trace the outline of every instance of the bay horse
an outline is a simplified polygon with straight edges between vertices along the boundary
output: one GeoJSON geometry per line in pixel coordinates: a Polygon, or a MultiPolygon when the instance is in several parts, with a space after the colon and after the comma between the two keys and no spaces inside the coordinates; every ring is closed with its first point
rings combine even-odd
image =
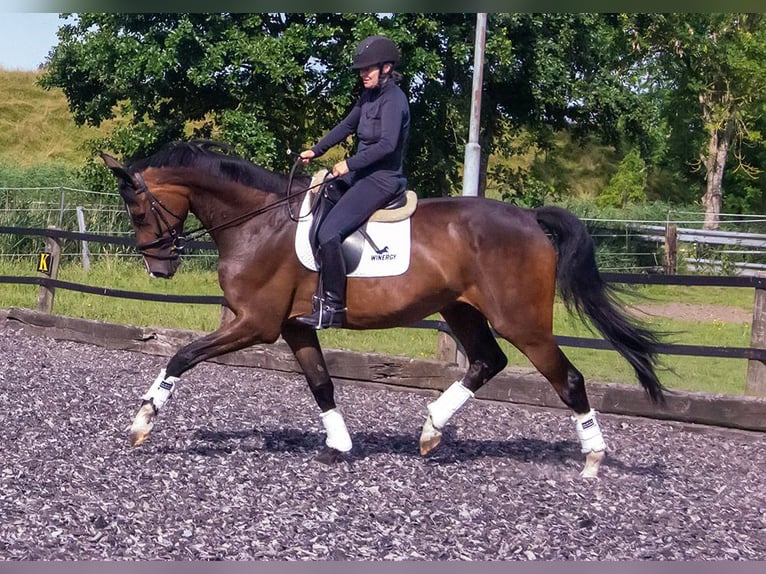
{"type": "MultiPolygon", "coordinates": [[[[348,278],[346,329],[380,329],[407,325],[439,312],[464,348],[469,365],[464,376],[429,404],[420,439],[420,453],[425,455],[438,445],[446,423],[470,397],[508,364],[492,330],[518,348],[554,387],[563,403],[573,411],[572,419],[586,460],[581,476],[596,477],[607,447],[588,399],[583,377],[558,346],[553,334],[553,312],[556,287],[566,305],[592,324],[630,364],[651,401],[663,402],[663,388],[655,373],[659,336],[628,315],[615,296],[614,287],[601,278],[595,259],[594,243],[584,223],[568,210],[553,206],[525,209],[479,196],[422,199],[411,217],[411,260],[406,272],[396,276],[348,278]]],[[[294,246],[297,224],[294,216],[309,185],[309,177],[275,173],[208,143],[177,141],[149,157],[123,164],[104,152],[100,156],[116,178],[148,271],[154,277],[171,278],[179,266],[186,217],[193,212],[218,247],[218,281],[233,318],[215,331],[181,348],[171,357],[145,395],[128,434],[135,447],[147,439],[157,416],[184,372],[203,361],[256,344],[273,343],[281,336],[295,355],[318,406],[326,437],[325,446],[316,458],[327,464],[340,460],[353,448],[350,436],[334,398],[334,387],[315,331],[293,319],[310,312],[318,274],[299,262],[294,246]]]]}

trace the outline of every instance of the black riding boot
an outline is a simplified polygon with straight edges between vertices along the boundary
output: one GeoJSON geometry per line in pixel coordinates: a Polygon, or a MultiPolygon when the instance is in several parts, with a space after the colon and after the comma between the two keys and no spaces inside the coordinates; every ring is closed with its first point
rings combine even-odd
{"type": "Polygon", "coordinates": [[[310,315],[297,317],[297,321],[318,329],[333,327],[342,327],[345,319],[346,307],[345,303],[346,293],[346,273],[345,262],[342,255],[340,241],[331,241],[320,247],[318,252],[319,274],[319,296],[315,299],[314,310],[310,315]]]}

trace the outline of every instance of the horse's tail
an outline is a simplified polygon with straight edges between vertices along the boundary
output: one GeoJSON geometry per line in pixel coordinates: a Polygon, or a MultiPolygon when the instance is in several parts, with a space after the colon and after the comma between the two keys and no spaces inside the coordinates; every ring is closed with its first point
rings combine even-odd
{"type": "Polygon", "coordinates": [[[558,249],[557,286],[564,303],[568,309],[575,309],[582,319],[588,318],[602,335],[633,367],[640,383],[654,402],[664,402],[663,388],[655,373],[659,342],[658,335],[630,318],[615,297],[616,289],[602,279],[597,266],[593,241],[584,223],[571,212],[555,206],[545,206],[533,210],[538,222],[551,236],[558,249]]]}

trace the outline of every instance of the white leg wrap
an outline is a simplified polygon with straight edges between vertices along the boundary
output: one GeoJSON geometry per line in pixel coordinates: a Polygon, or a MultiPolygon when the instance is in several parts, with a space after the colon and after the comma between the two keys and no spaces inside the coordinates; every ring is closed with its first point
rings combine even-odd
{"type": "Polygon", "coordinates": [[[442,429],[453,415],[475,394],[463,386],[462,381],[456,381],[451,386],[446,389],[439,398],[427,406],[433,426],[437,429],[442,429]]]}
{"type": "Polygon", "coordinates": [[[156,411],[159,412],[172,395],[174,390],[175,385],[180,379],[177,377],[165,377],[166,370],[163,368],[157,378],[142,398],[144,401],[151,401],[156,411]]]}
{"type": "Polygon", "coordinates": [[[576,414],[571,417],[575,424],[576,431],[581,443],[581,451],[584,453],[605,451],[607,447],[604,440],[598,423],[596,419],[596,412],[592,410],[585,414],[576,414]]]}
{"type": "Polygon", "coordinates": [[[332,409],[320,414],[323,425],[327,434],[326,443],[327,446],[342,452],[347,452],[351,450],[352,446],[352,442],[342,415],[337,409],[332,409]]]}

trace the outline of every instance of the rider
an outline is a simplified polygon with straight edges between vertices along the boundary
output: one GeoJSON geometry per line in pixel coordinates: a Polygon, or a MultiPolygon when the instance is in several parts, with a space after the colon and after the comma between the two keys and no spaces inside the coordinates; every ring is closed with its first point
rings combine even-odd
{"type": "Polygon", "coordinates": [[[403,158],[410,128],[410,117],[408,99],[397,83],[402,77],[395,69],[400,60],[400,53],[394,42],[384,36],[373,35],[360,42],[354,54],[352,69],[359,70],[364,89],[350,113],[315,145],[299,154],[305,164],[353,134],[357,135],[357,149],[354,155],[335,164],[332,169],[336,188],[346,190],[321,224],[317,232],[320,298],[311,315],[297,317],[298,321],[318,329],[342,326],[345,319],[346,270],[341,248],[342,241],[362,225],[377,210],[387,204],[406,187],[406,179],[403,174],[403,158]]]}

